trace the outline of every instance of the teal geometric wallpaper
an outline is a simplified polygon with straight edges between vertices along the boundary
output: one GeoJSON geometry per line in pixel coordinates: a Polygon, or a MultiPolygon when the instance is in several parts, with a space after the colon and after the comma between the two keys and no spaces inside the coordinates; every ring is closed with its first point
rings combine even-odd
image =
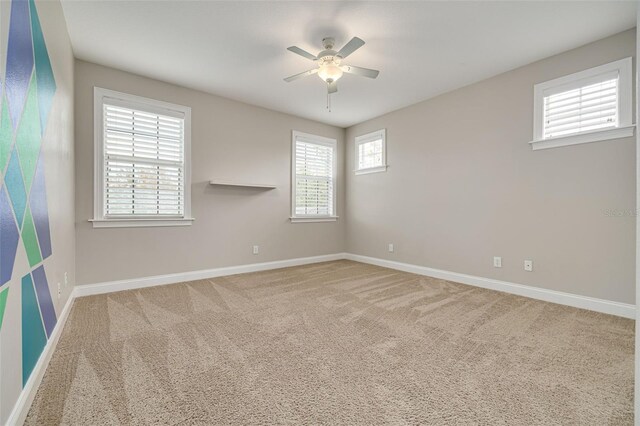
{"type": "Polygon", "coordinates": [[[12,0],[6,52],[6,65],[0,100],[0,218],[0,331],[7,304],[19,304],[21,311],[22,341],[22,371],[23,385],[27,381],[55,326],[57,320],[43,261],[52,255],[52,250],[43,159],[41,155],[43,138],[56,89],[56,83],[34,0],[12,0]],[[21,301],[13,300],[7,284],[12,279],[17,250],[22,245],[32,272],[21,278],[21,301]]]}
{"type": "Polygon", "coordinates": [[[26,207],[27,197],[24,182],[17,150],[14,148],[11,153],[7,169],[6,169],[4,178],[6,187],[7,187],[12,207],[18,223],[18,228],[21,228],[23,223],[26,207]]]}
{"type": "Polygon", "coordinates": [[[38,90],[37,89],[40,119],[40,127],[43,134],[45,128],[53,97],[56,91],[56,85],[50,61],[40,23],[35,6],[34,0],[29,0],[31,15],[31,23],[37,84],[38,90]]]}
{"type": "Polygon", "coordinates": [[[23,369],[22,373],[23,385],[25,384],[46,344],[47,338],[42,325],[42,321],[38,307],[38,303],[31,275],[29,274],[22,278],[22,304],[21,308],[22,314],[22,361],[23,369]]]}

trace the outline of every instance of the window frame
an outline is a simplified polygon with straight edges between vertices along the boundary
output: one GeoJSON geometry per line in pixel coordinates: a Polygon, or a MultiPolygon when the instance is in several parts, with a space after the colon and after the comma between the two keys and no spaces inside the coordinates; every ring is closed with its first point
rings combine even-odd
{"type": "Polygon", "coordinates": [[[633,123],[632,112],[633,83],[632,72],[633,63],[631,56],[623,59],[612,62],[534,85],[533,138],[529,143],[533,150],[545,149],[571,145],[616,139],[633,136],[635,127],[633,123]],[[616,127],[612,127],[575,133],[556,137],[544,138],[544,97],[552,91],[563,91],[585,86],[588,80],[592,80],[599,76],[614,72],[618,72],[618,123],[616,127]]]}
{"type": "Polygon", "coordinates": [[[95,228],[124,227],[190,226],[194,220],[191,215],[191,108],[189,107],[115,91],[94,86],[94,218],[89,220],[95,228]],[[136,109],[153,113],[173,115],[182,114],[184,119],[184,207],[182,216],[169,217],[141,216],[105,217],[104,152],[104,111],[103,107],[106,99],[111,99],[128,108],[136,109]]]}
{"type": "Polygon", "coordinates": [[[337,212],[337,157],[338,153],[337,148],[337,139],[310,134],[294,130],[292,132],[291,155],[291,211],[290,222],[295,223],[324,222],[333,222],[338,219],[337,212]],[[297,184],[296,161],[296,143],[298,138],[302,138],[311,143],[332,147],[333,152],[332,167],[332,212],[328,215],[296,215],[296,194],[297,184]]]}
{"type": "Polygon", "coordinates": [[[387,166],[386,145],[386,129],[382,129],[355,137],[354,147],[355,149],[355,168],[354,173],[357,175],[382,172],[386,172],[388,165],[387,166]],[[375,141],[381,139],[382,141],[382,164],[378,166],[364,168],[360,168],[359,149],[360,145],[375,141]]]}

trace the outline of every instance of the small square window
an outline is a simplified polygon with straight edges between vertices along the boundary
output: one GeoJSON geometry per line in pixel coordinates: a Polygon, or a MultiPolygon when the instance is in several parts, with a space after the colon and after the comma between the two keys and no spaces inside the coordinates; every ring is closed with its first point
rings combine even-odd
{"type": "Polygon", "coordinates": [[[631,58],[624,59],[535,85],[534,92],[534,138],[531,143],[534,150],[627,137],[633,135],[631,107],[632,99],[632,63],[631,58]]]}
{"type": "Polygon", "coordinates": [[[386,171],[386,130],[384,129],[361,136],[355,137],[355,156],[356,160],[355,169],[355,174],[362,174],[386,171]]]}

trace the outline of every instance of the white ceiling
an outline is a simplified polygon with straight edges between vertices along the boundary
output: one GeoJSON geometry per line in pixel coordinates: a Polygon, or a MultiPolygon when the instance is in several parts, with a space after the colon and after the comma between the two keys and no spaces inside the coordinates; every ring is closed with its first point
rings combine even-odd
{"type": "Polygon", "coordinates": [[[339,126],[346,127],[471,83],[636,26],[636,2],[479,2],[436,2],[230,1],[144,1],[62,0],[75,54],[78,58],[241,101],[339,126]],[[335,36],[337,49],[355,35],[367,43],[343,62],[382,71],[376,81],[347,74],[338,81],[339,91],[332,97],[332,112],[326,110],[326,86],[316,75],[289,83],[283,81],[284,77],[313,68],[314,63],[287,51],[287,46],[296,45],[316,55],[321,49],[321,38],[335,36]]]}

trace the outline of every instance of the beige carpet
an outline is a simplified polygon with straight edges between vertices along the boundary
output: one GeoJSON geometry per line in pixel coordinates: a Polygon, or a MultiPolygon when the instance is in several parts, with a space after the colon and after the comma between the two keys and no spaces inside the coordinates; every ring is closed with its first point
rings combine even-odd
{"type": "Polygon", "coordinates": [[[341,261],[81,298],[76,301],[27,420],[28,425],[157,424],[497,424],[513,425],[552,424],[632,425],[634,321],[348,261],[341,261]]]}

